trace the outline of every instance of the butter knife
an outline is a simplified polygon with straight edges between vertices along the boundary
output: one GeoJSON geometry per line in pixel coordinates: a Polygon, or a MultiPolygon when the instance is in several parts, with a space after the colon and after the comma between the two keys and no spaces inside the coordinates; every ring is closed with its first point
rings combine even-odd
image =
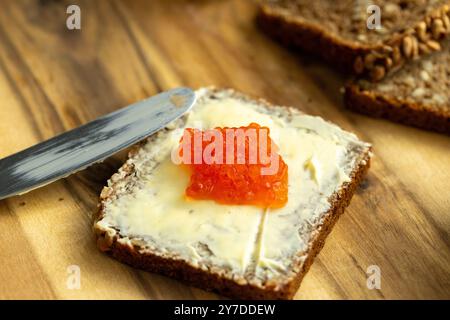
{"type": "Polygon", "coordinates": [[[0,160],[0,199],[24,193],[45,185],[83,169],[94,163],[99,162],[119,151],[149,136],[181,116],[191,108],[195,101],[195,92],[188,88],[177,88],[159,94],[111,113],[79,127],[64,133],[0,160]]]}

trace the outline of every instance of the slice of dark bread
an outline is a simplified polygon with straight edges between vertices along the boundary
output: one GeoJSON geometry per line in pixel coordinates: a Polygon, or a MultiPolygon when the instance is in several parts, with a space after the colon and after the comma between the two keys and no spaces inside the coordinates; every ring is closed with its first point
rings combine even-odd
{"type": "Polygon", "coordinates": [[[368,115],[385,118],[397,122],[443,133],[450,134],[450,42],[446,41],[443,45],[443,50],[406,66],[398,72],[384,79],[378,83],[372,83],[362,80],[355,81],[346,86],[344,98],[346,106],[351,109],[368,115]]]}
{"type": "Polygon", "coordinates": [[[348,73],[379,81],[392,71],[397,70],[409,60],[414,60],[441,49],[440,42],[450,34],[450,23],[449,0],[342,0],[338,1],[328,0],[272,0],[262,4],[257,20],[264,31],[289,46],[297,47],[320,57],[348,73]],[[381,29],[367,29],[367,23],[368,16],[367,7],[372,4],[378,5],[381,10],[381,29]]]}
{"type": "Polygon", "coordinates": [[[197,100],[191,111],[142,143],[131,152],[128,160],[110,180],[101,193],[98,215],[93,226],[99,248],[118,260],[135,267],[173,277],[189,284],[233,298],[260,299],[288,299],[294,296],[306,272],[323,245],[327,235],[348,204],[354,192],[370,165],[371,146],[357,139],[357,137],[318,117],[308,116],[293,108],[273,106],[263,100],[254,100],[232,90],[206,89],[197,90],[197,100]],[[271,137],[279,147],[279,152],[289,167],[289,200],[284,208],[266,210],[252,206],[228,206],[205,200],[187,200],[183,193],[190,179],[186,172],[171,161],[170,154],[178,144],[183,128],[194,126],[208,128],[248,125],[252,121],[270,128],[271,137]]]}

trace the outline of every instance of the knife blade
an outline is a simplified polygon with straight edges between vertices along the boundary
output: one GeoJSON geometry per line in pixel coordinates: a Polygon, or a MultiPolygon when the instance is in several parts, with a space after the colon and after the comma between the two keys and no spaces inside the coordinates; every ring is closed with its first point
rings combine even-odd
{"type": "Polygon", "coordinates": [[[191,108],[195,101],[195,92],[188,88],[177,88],[159,94],[101,117],[93,121],[64,133],[0,160],[0,199],[25,193],[31,190],[45,185],[83,169],[94,163],[102,161],[113,154],[149,136],[181,116],[191,108]]]}

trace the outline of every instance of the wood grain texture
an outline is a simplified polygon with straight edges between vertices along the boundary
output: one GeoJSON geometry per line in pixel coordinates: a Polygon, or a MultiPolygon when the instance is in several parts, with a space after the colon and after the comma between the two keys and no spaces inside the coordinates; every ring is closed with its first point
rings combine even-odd
{"type": "MultiPolygon", "coordinates": [[[[339,90],[344,79],[313,58],[297,55],[281,47],[259,31],[254,25],[255,1],[233,0],[111,1],[1,0],[0,16],[0,158],[160,91],[182,85],[194,87],[209,85],[233,87],[246,93],[264,98],[278,104],[298,106],[301,110],[330,120],[374,144],[375,157],[368,177],[335,227],[296,295],[300,299],[365,299],[450,298],[450,138],[445,136],[358,115],[344,110],[339,90]],[[65,25],[66,7],[74,2],[82,8],[82,31],[68,31],[65,25]],[[371,265],[381,266],[381,290],[369,290],[366,285],[366,268],[371,265]]],[[[220,297],[164,277],[132,269],[109,258],[98,251],[93,239],[91,215],[95,211],[99,191],[108,178],[120,165],[126,155],[122,153],[82,172],[25,195],[0,201],[0,298],[117,299],[214,299],[220,297]],[[66,284],[70,264],[81,268],[81,289],[69,290],[66,284]]]]}

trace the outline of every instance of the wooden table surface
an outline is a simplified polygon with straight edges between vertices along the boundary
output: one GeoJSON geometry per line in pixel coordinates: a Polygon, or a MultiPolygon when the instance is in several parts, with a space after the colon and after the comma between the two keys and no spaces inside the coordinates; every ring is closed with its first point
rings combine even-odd
{"type": "MultiPolygon", "coordinates": [[[[450,216],[450,137],[444,136],[354,114],[343,108],[340,91],[344,78],[313,58],[299,56],[283,48],[260,32],[255,25],[256,2],[243,0],[98,1],[2,0],[0,4],[0,157],[6,156],[114,110],[163,90],[183,85],[195,88],[208,85],[232,87],[282,105],[293,105],[308,113],[323,116],[373,144],[375,155],[370,173],[330,235],[297,294],[297,299],[363,299],[450,298],[450,261],[449,238],[450,216]],[[80,5],[82,30],[66,29],[66,7],[74,3],[80,5]],[[380,266],[381,273],[381,290],[368,290],[366,269],[372,265],[380,266]]],[[[122,164],[124,153],[82,172],[25,195],[0,201],[0,298],[79,299],[169,299],[213,299],[221,297],[182,284],[169,278],[136,270],[113,260],[97,250],[91,228],[99,192],[108,178],[122,164]],[[67,285],[71,264],[80,267],[81,288],[74,289],[67,285]]]]}

